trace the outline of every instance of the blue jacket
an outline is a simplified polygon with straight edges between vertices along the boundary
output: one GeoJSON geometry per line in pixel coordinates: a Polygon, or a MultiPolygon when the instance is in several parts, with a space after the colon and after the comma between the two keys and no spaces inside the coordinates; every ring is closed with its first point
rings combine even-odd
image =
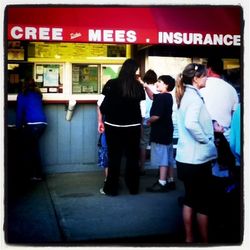
{"type": "Polygon", "coordinates": [[[45,114],[43,110],[42,97],[39,93],[35,92],[28,92],[27,94],[19,93],[17,97],[17,104],[16,123],[16,127],[19,128],[23,125],[30,123],[47,123],[47,120],[45,114]]]}
{"type": "Polygon", "coordinates": [[[183,163],[194,164],[202,164],[217,158],[217,150],[214,143],[214,137],[212,121],[208,112],[206,108],[203,100],[198,89],[190,85],[186,85],[184,96],[182,97],[180,106],[177,110],[177,119],[178,131],[179,135],[177,147],[176,160],[183,163]]]}
{"type": "Polygon", "coordinates": [[[236,111],[233,114],[232,120],[231,120],[230,139],[230,146],[232,151],[236,158],[236,165],[240,165],[241,147],[241,118],[240,103],[237,107],[236,111]]]}

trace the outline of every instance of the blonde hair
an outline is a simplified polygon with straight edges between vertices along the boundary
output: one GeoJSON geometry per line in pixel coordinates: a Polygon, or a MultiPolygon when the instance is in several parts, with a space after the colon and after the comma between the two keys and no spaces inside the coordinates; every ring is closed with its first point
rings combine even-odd
{"type": "Polygon", "coordinates": [[[183,81],[182,74],[179,74],[177,77],[176,81],[175,94],[176,101],[178,109],[180,107],[180,103],[185,91],[185,87],[183,81]]]}
{"type": "Polygon", "coordinates": [[[201,77],[206,75],[207,73],[206,67],[204,65],[200,64],[190,63],[184,69],[182,73],[183,74],[179,74],[176,80],[175,96],[176,98],[177,107],[179,108],[180,106],[181,100],[184,94],[185,90],[185,85],[192,85],[193,83],[193,79],[196,75],[196,77],[201,77]]]}

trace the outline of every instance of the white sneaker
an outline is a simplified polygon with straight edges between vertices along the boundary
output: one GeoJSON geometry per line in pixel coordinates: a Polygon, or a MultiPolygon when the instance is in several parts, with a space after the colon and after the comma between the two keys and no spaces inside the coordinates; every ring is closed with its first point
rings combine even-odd
{"type": "Polygon", "coordinates": [[[99,192],[100,190],[100,194],[105,195],[106,195],[106,194],[103,189],[104,188],[100,188],[99,192]]]}

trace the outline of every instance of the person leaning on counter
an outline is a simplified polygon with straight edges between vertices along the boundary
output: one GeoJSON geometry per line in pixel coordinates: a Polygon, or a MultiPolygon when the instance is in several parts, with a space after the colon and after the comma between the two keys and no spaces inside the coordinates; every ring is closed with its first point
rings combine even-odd
{"type": "Polygon", "coordinates": [[[22,146],[24,161],[24,166],[28,168],[28,174],[31,180],[37,181],[42,179],[43,176],[41,160],[39,148],[39,140],[43,134],[47,126],[47,119],[43,109],[42,98],[42,94],[40,90],[37,86],[33,78],[28,78],[23,82],[21,90],[18,94],[17,99],[16,126],[18,130],[20,130],[22,136],[22,140],[23,148],[22,146]]]}

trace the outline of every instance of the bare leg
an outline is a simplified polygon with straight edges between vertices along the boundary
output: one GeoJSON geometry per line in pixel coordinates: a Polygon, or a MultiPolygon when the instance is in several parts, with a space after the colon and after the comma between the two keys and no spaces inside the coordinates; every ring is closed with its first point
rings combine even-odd
{"type": "Polygon", "coordinates": [[[193,218],[193,210],[192,208],[185,205],[183,207],[183,218],[185,230],[186,237],[185,240],[186,243],[192,243],[193,241],[193,224],[192,226],[193,218]]]}
{"type": "Polygon", "coordinates": [[[199,234],[200,232],[201,239],[203,243],[208,243],[208,216],[203,214],[198,213],[197,216],[197,221],[199,229],[199,234]]]}
{"type": "Polygon", "coordinates": [[[174,168],[172,167],[168,167],[167,179],[168,178],[172,178],[170,177],[174,178],[174,168]]]}
{"type": "Polygon", "coordinates": [[[108,168],[107,166],[104,170],[105,178],[107,178],[108,174],[108,168]]]}
{"type": "Polygon", "coordinates": [[[167,175],[168,167],[164,167],[160,166],[160,180],[167,180],[167,175]]]}

